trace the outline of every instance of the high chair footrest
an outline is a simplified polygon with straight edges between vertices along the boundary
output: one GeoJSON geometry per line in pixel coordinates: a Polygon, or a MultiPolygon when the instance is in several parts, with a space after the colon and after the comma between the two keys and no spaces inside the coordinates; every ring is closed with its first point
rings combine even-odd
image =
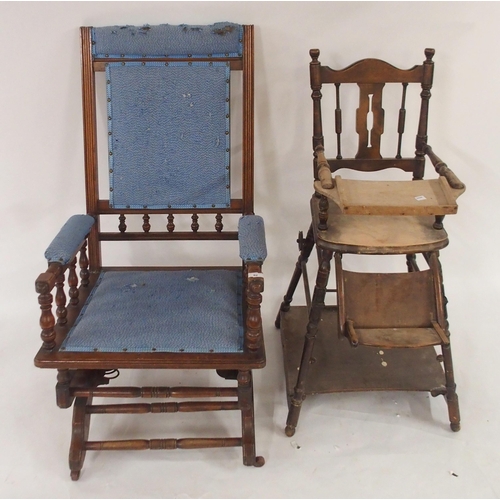
{"type": "Polygon", "coordinates": [[[442,344],[441,338],[433,327],[429,328],[356,328],[355,331],[357,335],[359,345],[363,345],[368,346],[384,348],[417,348],[442,344]]]}

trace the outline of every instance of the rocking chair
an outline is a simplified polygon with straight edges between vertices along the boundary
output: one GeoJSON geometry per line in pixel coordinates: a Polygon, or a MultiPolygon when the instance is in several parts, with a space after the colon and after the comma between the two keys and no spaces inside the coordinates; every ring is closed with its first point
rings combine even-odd
{"type": "Polygon", "coordinates": [[[58,369],[56,395],[59,408],[74,407],[69,462],[72,480],[78,480],[87,450],[154,450],[226,447],[242,447],[244,465],[260,467],[265,459],[256,455],[252,371],[266,366],[260,309],[263,280],[262,268],[266,253],[263,219],[253,213],[253,27],[224,22],[208,26],[184,25],[81,27],[86,200],[87,214],[72,216],[47,249],[48,269],[35,280],[41,310],[42,346],[35,358],[36,367],[58,369]],[[200,412],[235,409],[241,413],[242,433],[237,437],[134,439],[94,441],[89,439],[90,418],[93,414],[200,412]],[[105,265],[101,247],[111,241],[133,246],[134,242],[190,242],[203,251],[207,242],[238,241],[242,265],[202,267],[188,261],[181,267],[114,267],[105,265]],[[178,370],[179,377],[188,370],[213,370],[236,385],[197,387],[114,387],[108,385],[121,369],[144,370],[178,370]],[[186,402],[154,402],[150,404],[93,404],[93,398],[195,398],[186,402]],[[98,103],[106,100],[106,131],[99,130],[98,103]],[[98,162],[97,144],[101,138],[108,146],[108,162],[98,162]],[[233,92],[239,109],[237,122],[229,121],[233,92]],[[230,137],[236,132],[242,150],[232,154],[230,137]],[[109,218],[116,218],[117,229],[109,231],[109,218]],[[180,230],[176,225],[187,218],[188,230],[180,230]],[[202,228],[203,221],[214,217],[210,227],[202,228]],[[97,72],[105,72],[105,79],[95,77],[97,72]],[[100,177],[99,168],[108,173],[100,177]],[[237,172],[233,180],[229,172],[237,172]]]}

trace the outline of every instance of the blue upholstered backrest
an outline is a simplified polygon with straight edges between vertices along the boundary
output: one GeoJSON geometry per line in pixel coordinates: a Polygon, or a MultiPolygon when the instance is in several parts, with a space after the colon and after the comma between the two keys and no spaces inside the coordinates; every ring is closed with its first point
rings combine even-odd
{"type": "Polygon", "coordinates": [[[111,26],[92,29],[92,52],[95,57],[123,57],[127,58],[150,57],[237,57],[242,55],[242,48],[243,30],[241,25],[225,22],[221,22],[211,25],[170,25],[166,24],[154,26],[145,25],[141,27],[131,26],[111,26]]]}
{"type": "Polygon", "coordinates": [[[120,62],[108,62],[106,68],[108,116],[110,190],[110,203],[113,208],[224,208],[230,205],[229,178],[230,142],[229,102],[230,72],[229,62],[203,60],[211,58],[240,57],[242,52],[242,26],[229,23],[218,23],[210,26],[165,25],[136,27],[131,26],[96,28],[92,30],[92,49],[95,57],[120,58],[120,62]],[[166,57],[183,59],[196,58],[202,61],[154,61],[166,57]],[[141,62],[126,60],[133,58],[145,58],[154,60],[141,62]]]}

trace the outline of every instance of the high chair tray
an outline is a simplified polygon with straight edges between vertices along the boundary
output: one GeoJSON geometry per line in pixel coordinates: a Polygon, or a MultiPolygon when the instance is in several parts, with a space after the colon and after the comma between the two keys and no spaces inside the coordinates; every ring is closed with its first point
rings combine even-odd
{"type": "Polygon", "coordinates": [[[466,189],[452,189],[443,175],[436,179],[407,181],[369,181],[344,179],[340,176],[335,176],[334,188],[328,189],[323,188],[320,181],[314,181],[314,187],[317,192],[334,201],[340,208],[342,213],[352,215],[442,215],[455,214],[458,208],[456,200],[466,189]]]}

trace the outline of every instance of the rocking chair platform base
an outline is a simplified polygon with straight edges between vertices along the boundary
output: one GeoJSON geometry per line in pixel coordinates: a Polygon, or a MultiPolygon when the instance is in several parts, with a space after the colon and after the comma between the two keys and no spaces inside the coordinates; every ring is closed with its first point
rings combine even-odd
{"type": "MultiPolygon", "coordinates": [[[[396,348],[392,349],[364,346],[352,347],[347,338],[339,338],[338,331],[337,310],[335,306],[327,306],[323,311],[313,353],[313,361],[310,366],[306,386],[306,395],[325,393],[364,391],[428,391],[434,393],[441,393],[445,386],[445,378],[442,366],[438,360],[436,351],[433,346],[414,349],[396,348]]],[[[281,338],[283,348],[287,395],[289,400],[293,394],[297,379],[308,319],[308,311],[306,306],[293,306],[286,312],[281,312],[281,338]]]]}

